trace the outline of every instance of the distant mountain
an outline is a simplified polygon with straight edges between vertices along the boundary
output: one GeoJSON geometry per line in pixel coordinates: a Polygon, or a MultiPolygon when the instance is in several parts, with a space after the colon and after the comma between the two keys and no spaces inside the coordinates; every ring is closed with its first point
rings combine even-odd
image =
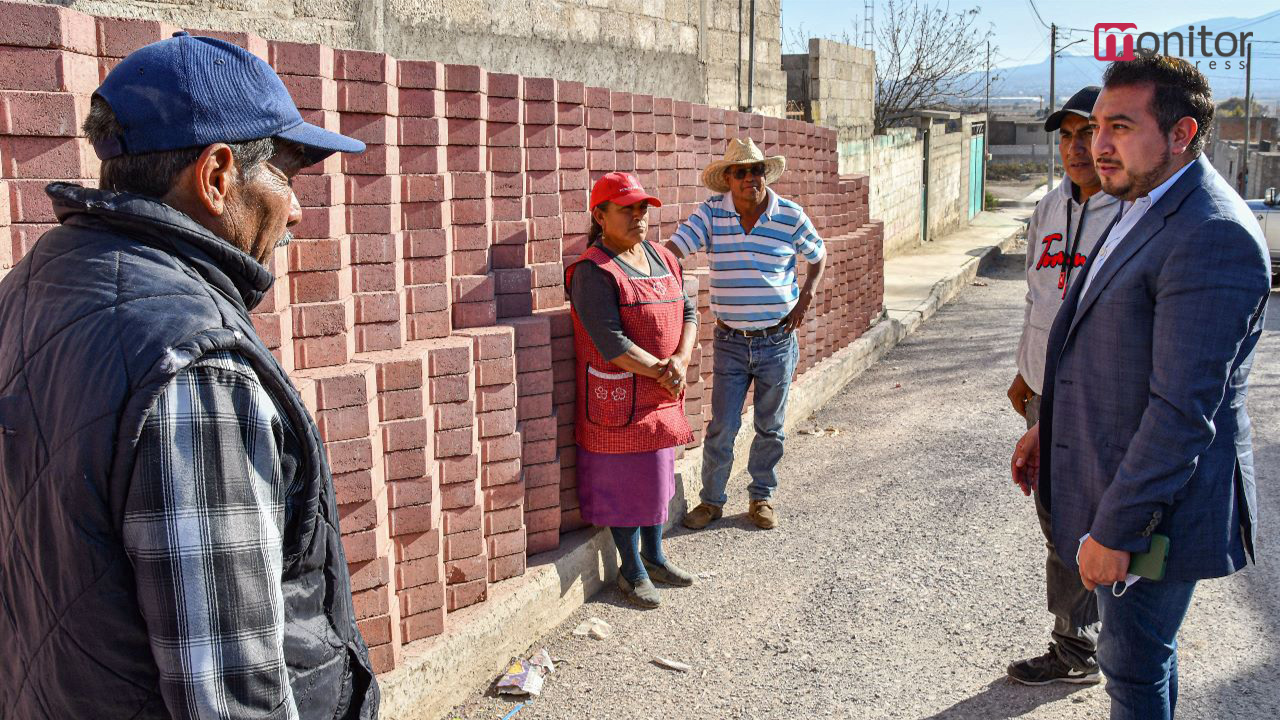
{"type": "MultiPolygon", "coordinates": [[[[1059,105],[1078,88],[1092,84],[1100,84],[1102,74],[1107,64],[1093,58],[1093,38],[1091,34],[1082,42],[1059,54],[1055,76],[1055,88],[1059,105]]],[[[992,96],[1043,96],[1048,92],[1049,76],[1049,60],[1046,53],[1045,59],[1037,63],[993,70],[998,76],[991,89],[992,96]]],[[[1253,95],[1269,106],[1280,99],[1280,44],[1263,44],[1253,45],[1253,95]]],[[[1202,25],[1211,32],[1253,32],[1250,41],[1272,40],[1280,41],[1280,14],[1269,14],[1254,18],[1219,17],[1191,23],[1197,33],[1202,25]]],[[[1195,58],[1182,55],[1191,61],[1200,60],[1200,68],[1209,79],[1216,99],[1224,100],[1232,96],[1243,96],[1245,87],[1245,72],[1237,66],[1238,57],[1232,58],[1232,69],[1226,69],[1222,58],[1200,58],[1198,51],[1195,58]],[[1208,60],[1218,60],[1217,69],[1209,69],[1208,60]]],[[[1167,30],[1185,35],[1188,26],[1182,25],[1167,30]]],[[[1147,32],[1148,28],[1138,27],[1139,32],[1147,32]]]]}

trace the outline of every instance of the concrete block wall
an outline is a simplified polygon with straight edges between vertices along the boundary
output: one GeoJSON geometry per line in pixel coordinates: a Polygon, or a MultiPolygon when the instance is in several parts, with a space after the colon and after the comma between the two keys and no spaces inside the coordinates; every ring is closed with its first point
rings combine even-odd
{"type": "MultiPolygon", "coordinates": [[[[247,2],[243,0],[164,0],[160,2],[135,2],[131,0],[76,0],[75,8],[87,13],[166,22],[186,28],[211,27],[253,33],[272,40],[321,43],[329,46],[390,53],[397,58],[434,60],[532,76],[550,76],[629,92],[664,95],[733,109],[746,102],[750,6],[737,0],[667,0],[628,4],[603,0],[527,0],[497,3],[385,0],[366,0],[324,3],[313,0],[281,0],[277,2],[247,2]]],[[[756,4],[755,111],[780,117],[784,113],[786,77],[781,70],[781,0],[758,0],[756,4]]],[[[27,0],[66,6],[68,0],[27,0]]]]}
{"type": "Polygon", "coordinates": [[[889,257],[919,246],[921,239],[922,200],[924,147],[915,128],[889,128],[885,134],[872,136],[862,140],[851,140],[840,143],[840,172],[868,174],[870,179],[869,203],[872,216],[880,219],[884,224],[884,254],[889,257]]]}
{"type": "MultiPolygon", "coordinates": [[[[808,124],[560,80],[490,72],[482,68],[261,38],[247,33],[206,31],[252,50],[273,63],[307,120],[368,142],[365,155],[333,157],[306,170],[293,183],[304,212],[293,243],[272,257],[275,288],[251,314],[258,333],[296,383],[316,419],[332,467],[358,619],[380,673],[397,667],[406,646],[448,633],[457,610],[485,602],[493,585],[521,577],[531,556],[558,547],[565,533],[583,526],[576,496],[573,327],[563,288],[563,268],[585,248],[589,186],[612,169],[634,172],[665,204],[651,211],[650,240],[665,239],[710,193],[699,185],[700,169],[722,153],[726,138],[750,136],[768,152],[786,154],[789,167],[775,189],[804,205],[828,245],[830,270],[801,334],[801,374],[859,337],[883,305],[882,223],[870,220],[867,176],[838,176],[835,131],[808,124]]],[[[173,31],[165,22],[98,17],[52,5],[0,2],[0,226],[0,277],[6,275],[55,220],[42,187],[53,179],[94,183],[100,166],[79,131],[93,89],[122,56],[173,31]]],[[[687,262],[703,320],[685,405],[699,446],[710,413],[711,321],[705,260],[687,262]]]]}

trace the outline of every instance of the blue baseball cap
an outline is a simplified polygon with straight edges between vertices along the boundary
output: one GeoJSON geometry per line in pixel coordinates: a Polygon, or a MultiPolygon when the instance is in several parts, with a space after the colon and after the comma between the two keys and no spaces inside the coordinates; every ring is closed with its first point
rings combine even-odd
{"type": "Polygon", "coordinates": [[[276,136],[305,147],[309,161],[316,163],[334,152],[364,152],[365,143],[305,122],[279,76],[269,64],[243,48],[215,38],[192,36],[184,31],[141,48],[127,56],[107,76],[96,92],[107,102],[123,130],[123,135],[93,143],[99,159],[211,145],[218,142],[235,143],[276,136]]]}

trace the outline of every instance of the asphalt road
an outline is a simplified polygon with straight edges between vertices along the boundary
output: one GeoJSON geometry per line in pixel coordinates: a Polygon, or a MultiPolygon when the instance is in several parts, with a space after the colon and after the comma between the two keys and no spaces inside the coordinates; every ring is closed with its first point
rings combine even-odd
{"type": "MultiPolygon", "coordinates": [[[[1108,699],[1102,687],[1022,687],[1004,679],[1007,662],[1045,651],[1051,619],[1043,607],[1043,546],[1030,501],[1014,490],[1007,476],[1008,458],[1023,426],[1005,399],[1022,312],[1021,256],[1001,258],[977,282],[814,416],[805,427],[839,429],[836,435],[792,434],[781,467],[780,528],[758,532],[746,520],[745,476],[733,479],[728,517],[698,534],[679,529],[668,536],[667,554],[691,570],[712,574],[691,588],[664,590],[661,609],[631,610],[612,588],[585,605],[542,643],[561,663],[540,697],[514,715],[514,720],[601,718],[1099,718],[1107,715],[1108,699]],[[610,622],[614,633],[604,641],[575,636],[571,630],[590,616],[610,622]],[[684,674],[652,664],[657,655],[690,665],[684,674]]],[[[1180,718],[1267,718],[1280,713],[1280,561],[1271,549],[1280,519],[1280,353],[1280,333],[1266,334],[1253,371],[1250,397],[1262,508],[1261,563],[1233,577],[1201,584],[1181,636],[1180,718]]],[[[489,689],[448,717],[500,719],[517,705],[489,689]]],[[[1274,307],[1269,327],[1280,331],[1280,307],[1274,307]]]]}

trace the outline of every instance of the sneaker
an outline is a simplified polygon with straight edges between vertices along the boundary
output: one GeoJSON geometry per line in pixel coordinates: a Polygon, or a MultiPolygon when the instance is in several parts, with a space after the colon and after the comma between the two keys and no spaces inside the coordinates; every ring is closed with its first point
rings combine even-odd
{"type": "Polygon", "coordinates": [[[706,503],[701,503],[687,514],[681,523],[687,528],[695,530],[703,529],[713,521],[721,518],[724,510],[720,507],[706,503]]]}
{"type": "Polygon", "coordinates": [[[653,580],[670,585],[686,587],[694,584],[695,576],[672,563],[668,560],[665,564],[658,565],[642,555],[641,559],[648,574],[653,580]]]}
{"type": "Polygon", "coordinates": [[[776,513],[772,507],[771,500],[751,500],[749,508],[748,517],[756,526],[762,529],[774,529],[777,525],[777,517],[776,513]]]}
{"type": "Polygon", "coordinates": [[[652,581],[647,577],[641,579],[633,585],[623,575],[619,573],[617,583],[619,588],[630,603],[639,607],[648,609],[660,607],[660,596],[652,581]]]}
{"type": "Polygon", "coordinates": [[[1096,664],[1087,670],[1076,670],[1061,660],[1051,645],[1049,652],[1041,656],[1014,662],[1006,670],[1012,680],[1025,685],[1038,686],[1054,683],[1085,684],[1096,684],[1102,680],[1100,671],[1096,664]]]}

